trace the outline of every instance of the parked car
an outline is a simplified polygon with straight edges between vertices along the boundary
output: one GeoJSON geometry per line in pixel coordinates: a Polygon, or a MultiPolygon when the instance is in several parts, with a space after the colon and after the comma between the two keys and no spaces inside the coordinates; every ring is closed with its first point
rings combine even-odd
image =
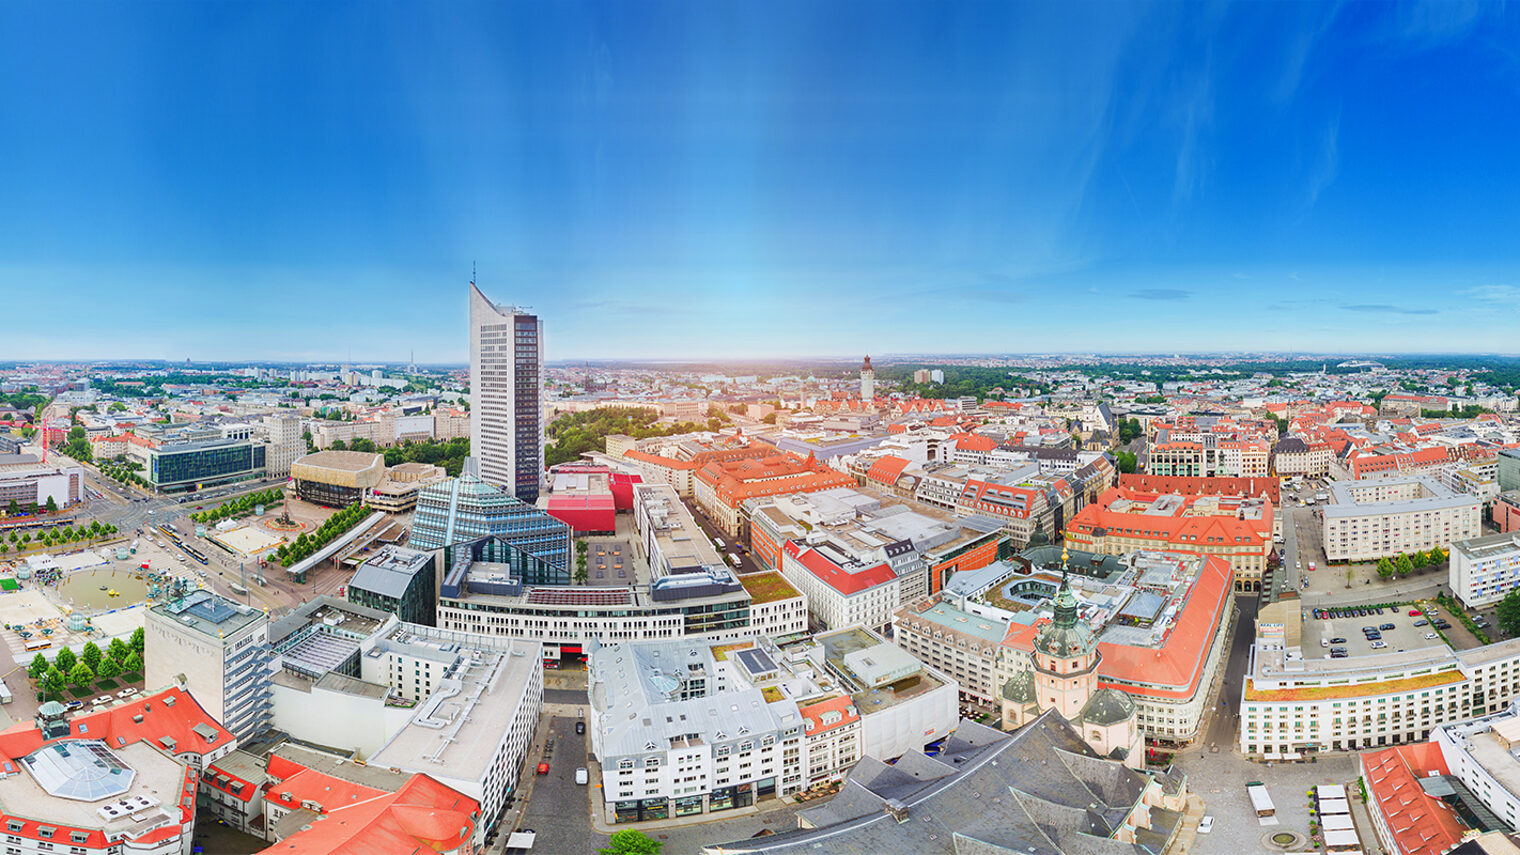
{"type": "Polygon", "coordinates": [[[1425,619],[1421,618],[1414,621],[1412,625],[1416,627],[1426,626],[1429,622],[1425,619]]]}
{"type": "Polygon", "coordinates": [[[1207,815],[1202,818],[1198,827],[1198,833],[1206,834],[1211,832],[1214,819],[1212,816],[1207,815]]]}
{"type": "Polygon", "coordinates": [[[1343,644],[1347,643],[1347,639],[1343,637],[1336,637],[1329,640],[1333,644],[1343,644]]]}
{"type": "Polygon", "coordinates": [[[1437,634],[1433,632],[1427,632],[1424,637],[1428,640],[1434,640],[1438,638],[1437,634]]]}
{"type": "Polygon", "coordinates": [[[1420,610],[1416,609],[1410,609],[1407,614],[1412,617],[1418,616],[1422,615],[1421,614],[1420,610]]]}
{"type": "Polygon", "coordinates": [[[1370,645],[1372,649],[1383,649],[1387,647],[1387,643],[1383,641],[1379,640],[1374,640],[1370,645]]]}
{"type": "Polygon", "coordinates": [[[578,785],[586,785],[588,782],[588,770],[584,767],[578,767],[575,771],[575,783],[578,785]]]}
{"type": "Polygon", "coordinates": [[[549,772],[549,764],[546,762],[540,762],[537,767],[537,774],[542,775],[547,775],[549,772]]]}
{"type": "Polygon", "coordinates": [[[1380,625],[1379,629],[1384,631],[1393,630],[1397,627],[1392,623],[1385,623],[1380,625]]]}

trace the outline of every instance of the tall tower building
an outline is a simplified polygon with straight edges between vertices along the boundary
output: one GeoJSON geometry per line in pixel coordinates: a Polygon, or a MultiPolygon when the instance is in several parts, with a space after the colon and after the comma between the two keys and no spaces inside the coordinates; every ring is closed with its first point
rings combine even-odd
{"type": "Polygon", "coordinates": [[[544,479],[544,435],[542,393],[543,328],[538,318],[510,306],[498,306],[485,297],[472,280],[470,284],[470,314],[471,454],[479,460],[481,479],[530,504],[537,501],[544,479]]]}
{"type": "Polygon", "coordinates": [[[874,400],[874,370],[871,364],[870,356],[866,356],[860,372],[860,393],[862,401],[869,401],[874,400]]]}

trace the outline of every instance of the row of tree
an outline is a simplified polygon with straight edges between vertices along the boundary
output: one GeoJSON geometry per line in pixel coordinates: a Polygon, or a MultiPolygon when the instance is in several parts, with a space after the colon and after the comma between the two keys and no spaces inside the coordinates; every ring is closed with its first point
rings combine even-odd
{"type": "Polygon", "coordinates": [[[275,552],[276,559],[283,566],[289,567],[312,555],[328,543],[351,528],[369,515],[370,511],[361,504],[355,504],[338,512],[328,519],[313,534],[302,533],[293,543],[281,545],[275,552]]]}
{"type": "Polygon", "coordinates": [[[1437,566],[1446,560],[1446,553],[1434,546],[1428,553],[1419,551],[1408,554],[1401,553],[1392,559],[1386,556],[1379,559],[1377,566],[1377,574],[1384,579],[1389,579],[1396,575],[1401,578],[1407,576],[1416,569],[1431,566],[1437,566]]]}
{"type": "Polygon", "coordinates": [[[61,695],[66,683],[82,689],[93,684],[98,679],[111,679],[124,673],[141,674],[143,670],[144,631],[140,628],[135,630],[129,642],[114,638],[103,652],[94,642],[88,642],[77,656],[69,647],[61,648],[51,662],[41,652],[36,655],[27,668],[28,675],[43,691],[53,695],[61,695]]]}
{"type": "MultiPolygon", "coordinates": [[[[35,542],[48,548],[58,545],[92,540],[116,533],[118,527],[95,520],[88,525],[68,526],[45,530],[35,538],[35,542]]],[[[31,533],[11,531],[6,541],[0,541],[0,555],[6,554],[13,548],[19,551],[24,551],[33,543],[34,539],[31,533]]]]}
{"type": "Polygon", "coordinates": [[[280,504],[283,500],[283,492],[277,488],[270,488],[233,499],[217,507],[201,512],[189,514],[192,520],[202,524],[212,524],[231,517],[245,515],[260,505],[272,506],[280,504]]]}

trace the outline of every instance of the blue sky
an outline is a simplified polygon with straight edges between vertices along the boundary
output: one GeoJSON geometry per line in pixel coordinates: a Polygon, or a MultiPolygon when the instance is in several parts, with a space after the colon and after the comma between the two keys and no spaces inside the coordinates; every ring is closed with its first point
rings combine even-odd
{"type": "Polygon", "coordinates": [[[852,3],[7,3],[0,7],[0,309],[0,358],[322,359],[453,361],[465,356],[466,283],[474,261],[485,293],[543,315],[550,358],[744,358],[893,352],[1275,350],[1515,352],[1520,278],[1520,15],[1495,3],[852,3]]]}

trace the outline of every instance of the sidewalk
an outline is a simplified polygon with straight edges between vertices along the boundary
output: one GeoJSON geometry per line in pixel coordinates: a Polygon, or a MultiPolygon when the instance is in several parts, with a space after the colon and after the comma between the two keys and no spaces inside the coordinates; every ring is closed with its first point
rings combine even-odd
{"type": "MultiPolygon", "coordinates": [[[[652,836],[658,831],[710,824],[727,823],[740,819],[756,817],[798,804],[791,796],[784,796],[765,801],[762,806],[752,806],[670,819],[623,824],[608,824],[600,820],[601,806],[595,803],[591,804],[591,824],[594,831],[601,834],[609,834],[628,828],[636,829],[652,836]]],[[[599,780],[600,770],[599,765],[591,772],[593,780],[599,780]]]]}

